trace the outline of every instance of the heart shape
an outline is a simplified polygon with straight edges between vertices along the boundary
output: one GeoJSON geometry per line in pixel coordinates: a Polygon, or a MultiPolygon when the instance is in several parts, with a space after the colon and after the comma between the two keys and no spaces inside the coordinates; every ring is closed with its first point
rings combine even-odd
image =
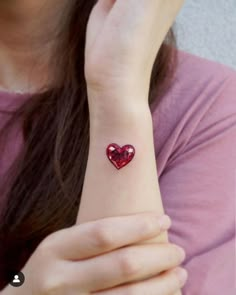
{"type": "Polygon", "coordinates": [[[118,169],[119,169],[127,165],[133,158],[135,154],[135,149],[132,145],[128,144],[121,147],[117,144],[115,143],[111,143],[113,144],[109,144],[106,150],[106,153],[108,158],[113,165],[118,169]]]}

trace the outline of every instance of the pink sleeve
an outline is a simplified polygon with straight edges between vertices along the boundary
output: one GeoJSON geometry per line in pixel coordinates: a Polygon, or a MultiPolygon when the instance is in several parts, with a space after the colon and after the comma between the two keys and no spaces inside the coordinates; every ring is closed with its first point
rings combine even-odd
{"type": "MultiPolygon", "coordinates": [[[[188,271],[189,275],[188,281],[183,289],[183,295],[235,295],[235,277],[235,217],[236,195],[236,73],[232,72],[227,76],[222,76],[219,81],[221,67],[217,73],[214,79],[210,79],[204,84],[193,79],[180,86],[173,88],[166,98],[168,102],[162,104],[161,108],[154,115],[156,149],[160,188],[166,213],[172,218],[172,226],[169,232],[170,241],[185,248],[187,255],[183,265],[188,271]],[[169,110],[169,115],[164,115],[166,110],[169,110]],[[174,100],[179,98],[179,104],[174,100]],[[167,134],[164,141],[163,134],[167,134]]],[[[200,74],[205,75],[204,71],[197,73],[201,81],[200,74]]]]}

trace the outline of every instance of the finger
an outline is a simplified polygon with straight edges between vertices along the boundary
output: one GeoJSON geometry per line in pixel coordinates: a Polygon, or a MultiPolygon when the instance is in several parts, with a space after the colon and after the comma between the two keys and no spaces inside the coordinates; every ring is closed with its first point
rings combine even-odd
{"type": "Polygon", "coordinates": [[[70,264],[70,277],[73,277],[73,280],[79,282],[79,286],[85,286],[90,289],[87,291],[93,291],[110,288],[125,283],[149,278],[162,272],[177,266],[183,261],[185,256],[178,246],[170,243],[162,243],[160,244],[155,244],[137,245],[126,247],[101,255],[97,256],[92,259],[80,261],[80,263],[74,262],[70,264]]]}
{"type": "MultiPolygon", "coordinates": [[[[107,290],[103,291],[96,292],[92,292],[92,294],[101,295],[117,295],[130,294],[141,295],[145,294],[152,295],[167,295],[177,292],[174,294],[181,294],[179,290],[184,284],[182,280],[178,276],[175,271],[176,270],[171,270],[157,276],[140,282],[127,284],[107,290]]],[[[187,272],[185,271],[185,272],[187,276],[187,272]]]]}
{"type": "MultiPolygon", "coordinates": [[[[154,213],[146,213],[148,212],[126,216],[111,217],[77,225],[54,233],[46,239],[47,241],[47,247],[53,250],[53,253],[57,254],[59,257],[70,260],[78,260],[88,258],[131,244],[157,236],[161,232],[160,215],[159,217],[154,213]]],[[[166,215],[163,220],[166,220],[166,229],[171,225],[171,219],[166,215]]]]}

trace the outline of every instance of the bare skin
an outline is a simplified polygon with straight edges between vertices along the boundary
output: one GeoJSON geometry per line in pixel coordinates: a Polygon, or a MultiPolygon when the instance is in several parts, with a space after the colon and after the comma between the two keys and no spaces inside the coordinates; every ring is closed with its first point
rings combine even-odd
{"type": "MultiPolygon", "coordinates": [[[[138,295],[143,294],[143,290],[148,290],[148,294],[166,294],[181,295],[180,288],[184,285],[179,283],[174,268],[180,264],[182,260],[176,259],[178,254],[170,250],[166,231],[144,236],[138,225],[138,234],[131,240],[131,232],[135,233],[135,229],[126,232],[121,242],[114,234],[112,241],[106,232],[119,233],[124,225],[118,216],[121,216],[155,210],[155,214],[160,217],[164,213],[157,181],[153,147],[151,119],[147,103],[147,88],[152,59],[157,49],[153,47],[145,74],[145,79],[139,80],[143,63],[126,77],[127,84],[123,84],[122,79],[112,79],[118,83],[114,87],[113,93],[107,91],[106,79],[97,81],[97,77],[105,77],[106,72],[101,75],[91,75],[91,73],[98,73],[99,65],[96,61],[103,57],[98,54],[92,61],[87,58],[87,80],[89,87],[89,101],[92,112],[91,127],[92,125],[90,159],[86,175],[86,185],[83,192],[81,207],[78,216],[77,223],[74,227],[55,233],[44,240],[38,247],[24,267],[23,272],[31,278],[24,286],[24,290],[20,288],[13,289],[9,286],[3,291],[3,295],[11,294],[22,295],[28,294],[47,295],[56,290],[56,294],[89,294],[110,295],[131,292],[138,295]],[[105,166],[102,162],[97,163],[91,159],[96,158],[97,153],[103,152],[100,148],[114,136],[114,130],[118,136],[122,135],[124,142],[129,139],[138,147],[138,153],[143,142],[147,143],[143,154],[151,155],[145,160],[138,161],[136,168],[131,166],[126,171],[130,184],[121,179],[126,177],[120,173],[120,178],[114,177],[115,173],[111,166],[105,166]],[[104,102],[103,106],[107,105],[106,100],[133,97],[137,97],[134,85],[141,85],[140,92],[140,107],[133,102],[128,107],[134,107],[133,117],[125,113],[121,118],[117,113],[110,113],[110,119],[115,120],[109,122],[109,117],[103,116],[107,110],[97,103],[102,95],[104,102]],[[117,196],[115,205],[111,202],[109,190],[116,185],[120,187],[125,184],[121,191],[127,195],[124,203],[116,191],[117,196]],[[31,277],[39,267],[39,262],[45,276],[41,278],[41,285],[36,277],[31,277]],[[117,217],[116,224],[109,220],[102,225],[98,220],[113,216],[117,217]],[[156,254],[158,248],[160,252],[159,261],[163,260],[163,268],[152,259],[156,254]],[[122,129],[129,120],[133,138],[122,129]],[[130,275],[124,275],[120,278],[119,261],[126,266],[122,266],[130,275]],[[117,263],[117,267],[108,267],[109,272],[100,277],[100,269],[106,269],[108,263],[112,266],[117,263]],[[75,239],[78,234],[83,242],[86,236],[90,238],[79,248],[80,241],[75,239]],[[99,176],[103,177],[105,181],[99,182],[99,186],[94,186],[95,181],[99,176]],[[110,251],[98,259],[95,257],[104,252],[109,247],[110,251]],[[127,251],[120,253],[119,246],[126,246],[127,251]],[[58,267],[62,269],[61,276],[56,275],[58,267]],[[108,179],[107,192],[102,190],[108,179]],[[81,281],[76,280],[78,274],[83,274],[81,281]],[[112,123],[115,129],[111,130],[106,127],[112,123]],[[143,138],[135,139],[139,133],[143,134],[143,138]],[[120,283],[130,283],[119,288],[120,283]],[[143,121],[142,126],[138,125],[141,117],[143,121]],[[86,251],[91,248],[91,253],[84,255],[86,251]],[[86,260],[82,263],[79,259],[94,258],[86,260]],[[133,177],[140,186],[135,185],[133,177]],[[103,175],[100,168],[104,165],[103,175]],[[96,167],[92,167],[92,163],[96,163],[96,167]],[[100,118],[106,117],[105,122],[100,118]],[[102,131],[103,137],[98,136],[102,131]],[[137,266],[138,256],[140,260],[137,266]],[[94,219],[95,223],[90,224],[94,219]]],[[[61,10],[68,1],[60,1],[60,8],[55,0],[41,2],[33,0],[27,0],[19,2],[15,0],[7,1],[0,0],[0,84],[2,88],[11,91],[33,92],[48,83],[50,75],[48,64],[51,49],[55,41],[53,37],[59,18],[61,10]]],[[[160,34],[160,38],[155,46],[160,46],[165,33],[171,23],[173,17],[169,12],[172,6],[165,6],[166,0],[150,0],[150,6],[154,4],[158,6],[149,7],[150,11],[165,11],[170,19],[160,34]]],[[[97,10],[97,20],[101,20],[109,10],[114,0],[100,0],[100,3],[106,4],[105,11],[97,10]]],[[[88,50],[94,41],[95,33],[91,34],[92,22],[88,50]]],[[[126,224],[131,224],[131,220],[126,220],[126,224]]],[[[134,0],[129,0],[130,4],[134,4],[134,0]]],[[[173,15],[178,10],[172,10],[173,15]]],[[[95,25],[97,31],[100,27],[95,25]]],[[[119,105],[124,107],[124,102],[119,105]]]]}
{"type": "Polygon", "coordinates": [[[50,75],[48,67],[48,61],[50,57],[50,51],[55,41],[55,29],[60,18],[60,13],[64,8],[67,1],[63,0],[59,1],[53,0],[36,1],[32,0],[25,0],[21,1],[15,0],[0,0],[0,85],[0,89],[15,92],[35,92],[43,86],[48,83],[50,75]]]}

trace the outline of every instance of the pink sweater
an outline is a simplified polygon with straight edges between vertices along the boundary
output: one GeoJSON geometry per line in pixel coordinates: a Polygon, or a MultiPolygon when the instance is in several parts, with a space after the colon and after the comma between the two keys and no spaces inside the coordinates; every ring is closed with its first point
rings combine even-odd
{"type": "MultiPolygon", "coordinates": [[[[236,291],[235,286],[235,226],[236,182],[236,72],[228,67],[184,52],[179,50],[179,60],[175,80],[171,87],[165,95],[158,107],[152,106],[156,158],[159,183],[165,210],[172,220],[172,226],[169,232],[169,240],[185,248],[187,256],[183,266],[188,270],[189,278],[183,290],[183,295],[234,295],[236,291]]],[[[8,147],[4,154],[0,154],[0,179],[17,152],[19,146],[22,142],[20,134],[15,131],[9,134],[8,147]]],[[[24,99],[24,95],[0,92],[0,110],[8,109],[14,107],[24,99]]],[[[0,127],[7,115],[0,113],[0,127]]]]}

